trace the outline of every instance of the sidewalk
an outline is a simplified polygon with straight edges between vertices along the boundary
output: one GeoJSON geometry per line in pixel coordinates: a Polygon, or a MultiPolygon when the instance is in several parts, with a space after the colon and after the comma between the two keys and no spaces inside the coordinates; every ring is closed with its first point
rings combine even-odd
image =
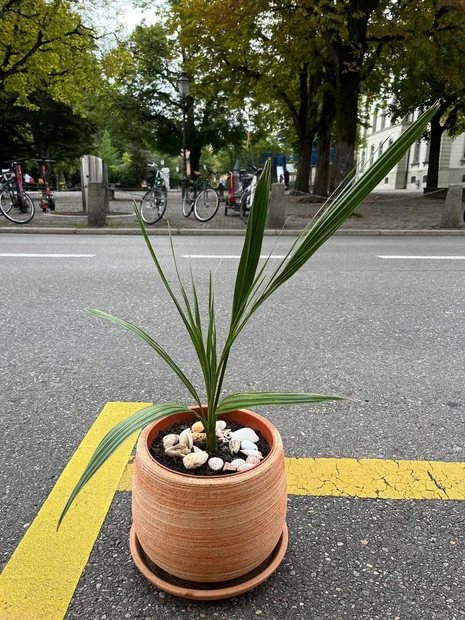
{"type": "MultiPolygon", "coordinates": [[[[440,224],[445,204],[445,192],[426,196],[420,191],[397,190],[372,192],[336,234],[390,234],[465,235],[465,229],[441,229],[440,224]]],[[[107,219],[108,225],[99,229],[87,227],[87,217],[82,213],[81,192],[62,192],[56,194],[56,212],[44,214],[39,207],[39,195],[31,194],[36,204],[35,218],[28,224],[23,226],[15,225],[0,216],[0,232],[33,233],[31,232],[98,234],[138,234],[138,228],[132,205],[133,199],[138,203],[144,192],[129,193],[118,191],[110,205],[110,213],[107,219]]],[[[237,213],[229,209],[227,217],[223,201],[216,215],[210,222],[203,223],[196,220],[193,214],[188,218],[183,218],[180,192],[172,191],[168,195],[168,204],[164,219],[152,226],[146,226],[149,234],[168,234],[168,221],[172,234],[244,234],[245,228],[237,213]]],[[[268,234],[296,235],[311,219],[322,205],[311,197],[288,195],[286,199],[287,220],[283,231],[267,230],[268,234]]]]}

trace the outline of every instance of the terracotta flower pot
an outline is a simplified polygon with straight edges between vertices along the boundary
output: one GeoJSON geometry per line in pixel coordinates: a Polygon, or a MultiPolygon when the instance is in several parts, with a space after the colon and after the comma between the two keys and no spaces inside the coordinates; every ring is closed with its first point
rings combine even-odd
{"type": "Polygon", "coordinates": [[[178,473],[158,464],[149,453],[149,447],[159,432],[181,421],[196,419],[188,413],[170,416],[146,428],[141,434],[137,446],[132,494],[133,528],[144,552],[156,565],[176,577],[197,582],[220,582],[243,576],[266,560],[276,546],[284,530],[287,502],[284,454],[280,435],[272,424],[259,415],[247,410],[239,410],[219,417],[260,431],[270,446],[270,452],[258,466],[250,470],[234,474],[205,477],[178,473]]]}

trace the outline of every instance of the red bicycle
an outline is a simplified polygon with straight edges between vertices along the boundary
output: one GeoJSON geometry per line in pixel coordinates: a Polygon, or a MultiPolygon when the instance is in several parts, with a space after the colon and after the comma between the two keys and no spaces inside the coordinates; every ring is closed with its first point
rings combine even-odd
{"type": "Polygon", "coordinates": [[[41,176],[40,178],[43,180],[43,184],[41,201],[40,205],[39,205],[43,212],[51,211],[55,211],[55,200],[48,182],[47,173],[47,163],[54,163],[57,161],[43,158],[42,158],[40,159],[33,159],[32,161],[38,162],[40,166],[41,176]]]}
{"type": "Polygon", "coordinates": [[[9,171],[2,173],[2,183],[0,187],[0,211],[6,218],[15,223],[20,224],[26,224],[34,217],[35,209],[34,204],[30,196],[24,192],[23,185],[22,168],[21,170],[20,160],[9,160],[10,166],[9,171]]]}

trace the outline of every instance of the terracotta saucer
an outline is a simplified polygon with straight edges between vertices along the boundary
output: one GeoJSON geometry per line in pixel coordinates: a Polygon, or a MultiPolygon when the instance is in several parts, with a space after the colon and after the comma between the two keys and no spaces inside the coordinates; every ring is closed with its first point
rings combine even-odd
{"type": "Polygon", "coordinates": [[[203,583],[193,582],[177,578],[167,573],[155,565],[145,554],[137,537],[134,526],[132,526],[130,534],[130,548],[133,559],[138,569],[149,581],[160,589],[175,596],[197,600],[217,600],[229,598],[242,594],[255,588],[266,580],[276,569],[282,561],[288,546],[288,527],[284,523],[284,529],[276,547],[272,553],[259,567],[243,576],[234,580],[217,583],[203,583]]]}

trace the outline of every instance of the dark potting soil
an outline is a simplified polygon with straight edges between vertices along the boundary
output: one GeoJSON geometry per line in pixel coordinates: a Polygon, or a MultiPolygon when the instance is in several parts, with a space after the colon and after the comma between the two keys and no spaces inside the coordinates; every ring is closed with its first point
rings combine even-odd
{"type": "MultiPolygon", "coordinates": [[[[182,457],[170,457],[165,454],[162,438],[170,434],[175,434],[179,435],[185,429],[192,426],[194,421],[190,422],[180,422],[161,432],[153,441],[149,449],[151,456],[159,463],[167,468],[180,473],[197,475],[202,476],[210,476],[232,474],[237,473],[233,471],[215,471],[209,468],[207,463],[196,469],[192,470],[187,470],[184,466],[182,457]]],[[[230,452],[228,442],[222,445],[218,442],[217,450],[213,453],[209,453],[209,457],[219,457],[225,462],[231,462],[237,458],[242,458],[246,461],[246,456],[239,452],[233,456],[230,452]]],[[[258,429],[254,429],[255,433],[259,436],[259,441],[255,444],[262,455],[265,458],[270,451],[270,447],[258,429]]],[[[243,427],[242,425],[228,420],[228,426],[233,432],[243,427]]],[[[199,441],[193,443],[202,450],[206,450],[206,441],[199,441]]]]}

